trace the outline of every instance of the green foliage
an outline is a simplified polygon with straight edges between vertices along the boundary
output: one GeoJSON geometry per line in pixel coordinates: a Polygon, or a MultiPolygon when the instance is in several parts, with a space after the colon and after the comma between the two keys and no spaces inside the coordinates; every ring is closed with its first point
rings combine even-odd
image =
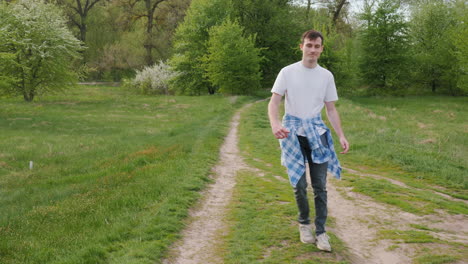
{"type": "Polygon", "coordinates": [[[459,65],[455,51],[455,47],[452,43],[451,30],[456,22],[450,10],[448,5],[444,0],[432,1],[419,5],[413,14],[411,24],[411,35],[413,39],[414,67],[414,84],[426,90],[427,88],[433,92],[440,90],[453,90],[458,82],[458,69],[459,65]]]}
{"type": "Polygon", "coordinates": [[[281,68],[289,64],[297,61],[301,57],[293,51],[298,49],[300,35],[304,30],[294,22],[294,15],[292,12],[293,7],[291,6],[290,1],[278,0],[269,1],[261,0],[230,0],[232,7],[232,18],[236,19],[245,30],[246,35],[256,35],[255,39],[256,47],[261,49],[261,56],[265,58],[261,64],[262,78],[262,87],[271,87],[277,75],[281,68]]]}
{"type": "Polygon", "coordinates": [[[399,4],[389,0],[385,0],[380,2],[375,10],[370,6],[366,6],[365,12],[361,15],[361,19],[364,20],[364,27],[362,31],[362,59],[360,63],[361,70],[365,83],[382,91],[379,92],[403,93],[398,89],[404,89],[407,70],[407,56],[406,51],[408,47],[407,34],[407,25],[399,8],[399,4]]]}
{"type": "Polygon", "coordinates": [[[224,19],[229,16],[229,7],[227,1],[223,0],[193,0],[187,12],[184,22],[180,24],[175,33],[174,40],[174,54],[169,63],[175,70],[181,73],[174,80],[171,85],[173,90],[180,94],[199,95],[208,93],[213,94],[216,90],[210,83],[205,76],[205,71],[203,67],[202,59],[207,53],[207,48],[206,44],[209,37],[209,29],[213,26],[221,24],[224,19]]]}
{"type": "Polygon", "coordinates": [[[451,56],[455,58],[455,63],[451,64],[453,77],[451,85],[452,91],[449,92],[454,95],[457,94],[468,95],[468,21],[467,1],[459,0],[455,0],[451,9],[451,13],[455,19],[454,24],[450,31],[450,38],[452,42],[453,48],[450,50],[451,56]]]}
{"type": "Polygon", "coordinates": [[[119,81],[124,77],[132,77],[136,74],[134,69],[140,69],[145,65],[143,43],[144,35],[141,29],[142,25],[132,23],[126,19],[117,1],[106,2],[106,5],[99,5],[92,9],[89,14],[87,20],[89,26],[86,35],[86,43],[87,48],[84,53],[84,62],[90,70],[86,77],[89,80],[115,81],[119,81]]]}
{"type": "Polygon", "coordinates": [[[242,28],[237,22],[233,22],[227,20],[220,25],[212,27],[209,32],[209,39],[207,45],[208,49],[208,53],[203,59],[203,67],[206,71],[206,77],[214,87],[219,87],[219,92],[226,94],[252,94],[260,85],[260,49],[255,48],[255,36],[244,37],[242,28]]]}
{"type": "Polygon", "coordinates": [[[50,91],[59,90],[71,85],[77,80],[77,74],[73,69],[73,60],[79,57],[80,43],[66,27],[65,22],[59,9],[53,5],[31,0],[25,0],[11,5],[0,3],[0,51],[2,63],[0,77],[3,88],[1,92],[13,95],[22,95],[26,101],[32,101],[37,94],[42,94],[50,91]]]}
{"type": "Polygon", "coordinates": [[[333,71],[338,92],[341,95],[351,94],[355,93],[356,87],[358,86],[359,64],[359,52],[358,54],[359,46],[359,40],[355,37],[343,39],[343,47],[337,50],[336,53],[338,60],[333,71]]]}
{"type": "MultiPolygon", "coordinates": [[[[17,81],[14,76],[10,76],[9,72],[17,66],[17,64],[15,60],[15,54],[11,53],[4,52],[0,52],[0,94],[1,96],[2,92],[8,91],[13,88],[11,88],[17,81]]],[[[6,32],[2,31],[0,31],[0,38],[3,38],[6,32]]],[[[1,13],[3,11],[1,10],[0,10],[1,13]]]]}

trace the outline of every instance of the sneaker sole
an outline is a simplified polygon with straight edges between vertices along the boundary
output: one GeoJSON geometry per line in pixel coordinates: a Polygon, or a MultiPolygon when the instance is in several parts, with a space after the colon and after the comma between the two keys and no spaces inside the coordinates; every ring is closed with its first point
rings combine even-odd
{"type": "Polygon", "coordinates": [[[323,248],[317,245],[317,247],[318,249],[323,251],[330,252],[332,251],[331,248],[323,248]]]}
{"type": "Polygon", "coordinates": [[[307,242],[302,239],[300,239],[301,242],[305,244],[315,244],[316,242],[315,238],[313,241],[309,242],[307,242]]]}

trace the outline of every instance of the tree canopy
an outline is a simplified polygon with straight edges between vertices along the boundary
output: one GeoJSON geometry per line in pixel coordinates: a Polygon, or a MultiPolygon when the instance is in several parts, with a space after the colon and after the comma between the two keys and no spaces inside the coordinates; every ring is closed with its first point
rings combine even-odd
{"type": "MultiPolygon", "coordinates": [[[[464,95],[468,93],[467,67],[468,39],[466,0],[363,0],[361,8],[357,8],[354,1],[344,0],[109,0],[28,0],[32,6],[44,1],[59,14],[65,14],[62,25],[66,25],[75,37],[81,40],[82,49],[77,53],[62,53],[82,58],[81,63],[72,67],[86,70],[88,80],[115,81],[133,77],[145,67],[153,67],[154,61],[163,61],[179,74],[170,82],[171,92],[190,95],[211,94],[223,91],[210,76],[214,71],[207,68],[213,61],[206,58],[214,58],[213,44],[211,29],[229,21],[236,24],[243,33],[239,40],[250,39],[259,53],[251,59],[260,63],[260,88],[267,90],[271,87],[280,69],[289,64],[300,60],[299,39],[304,30],[315,29],[321,31],[325,38],[323,52],[318,63],[333,73],[340,93],[375,94],[423,94],[430,93],[464,95]]],[[[3,10],[0,55],[0,84],[3,92],[19,91],[13,84],[18,85],[18,73],[34,66],[20,67],[17,60],[17,52],[10,50],[12,46],[30,40],[13,38],[18,31],[34,24],[20,22],[3,10]]],[[[48,32],[51,25],[36,26],[37,41],[53,43],[46,39],[54,30],[48,32]]],[[[2,9],[12,8],[22,1],[3,1],[2,9]]],[[[46,88],[45,81],[32,74],[42,88],[36,90],[53,90],[57,88],[46,88]]],[[[71,80],[78,74],[68,71],[68,66],[66,74],[59,78],[71,80]]],[[[64,65],[74,59],[67,58],[57,65],[64,65]]]]}
{"type": "Polygon", "coordinates": [[[36,95],[48,91],[61,90],[77,82],[77,73],[74,69],[73,60],[80,56],[79,52],[81,48],[80,41],[74,37],[67,27],[59,9],[55,5],[29,0],[23,0],[15,4],[9,5],[0,3],[0,55],[1,64],[0,79],[4,85],[0,87],[2,92],[6,94],[21,94],[26,101],[32,101],[36,95]]]}
{"type": "Polygon", "coordinates": [[[203,67],[205,70],[205,75],[214,87],[219,87],[219,92],[229,94],[251,94],[260,87],[260,64],[261,60],[260,53],[260,49],[255,47],[255,35],[244,36],[243,29],[237,22],[232,22],[227,18],[221,25],[212,27],[209,32],[209,39],[207,45],[207,53],[203,59],[203,67]]]}

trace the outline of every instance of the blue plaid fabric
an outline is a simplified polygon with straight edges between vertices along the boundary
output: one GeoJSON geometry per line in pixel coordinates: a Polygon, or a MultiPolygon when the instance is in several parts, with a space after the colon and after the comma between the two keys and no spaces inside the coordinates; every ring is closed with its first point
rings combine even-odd
{"type": "Polygon", "coordinates": [[[312,150],[311,156],[314,163],[321,164],[328,161],[328,171],[334,175],[337,179],[341,179],[341,167],[334,149],[334,147],[330,130],[324,123],[320,113],[316,116],[311,118],[303,119],[287,114],[283,118],[283,126],[289,130],[290,132],[287,138],[279,139],[282,152],[281,157],[281,164],[286,167],[291,185],[295,187],[300,179],[304,174],[306,169],[305,162],[296,132],[301,126],[303,128],[312,150]],[[325,129],[327,135],[328,147],[323,145],[318,130],[319,127],[325,129]]]}

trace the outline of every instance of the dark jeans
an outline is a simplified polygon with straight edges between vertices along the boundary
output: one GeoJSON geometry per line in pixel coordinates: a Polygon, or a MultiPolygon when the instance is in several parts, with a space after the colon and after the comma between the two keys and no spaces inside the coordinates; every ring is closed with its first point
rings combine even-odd
{"type": "MultiPolygon", "coordinates": [[[[311,181],[314,193],[315,211],[315,215],[316,236],[325,233],[325,224],[327,217],[327,192],[326,188],[327,172],[327,162],[322,164],[315,164],[312,160],[310,146],[306,137],[298,136],[299,141],[304,158],[307,159],[309,165],[311,181]]],[[[307,196],[307,186],[306,175],[305,172],[294,189],[295,197],[299,211],[299,216],[298,221],[302,224],[310,224],[309,211],[309,204],[307,196]]],[[[322,142],[325,146],[328,146],[326,138],[326,133],[320,137],[322,142]]]]}

